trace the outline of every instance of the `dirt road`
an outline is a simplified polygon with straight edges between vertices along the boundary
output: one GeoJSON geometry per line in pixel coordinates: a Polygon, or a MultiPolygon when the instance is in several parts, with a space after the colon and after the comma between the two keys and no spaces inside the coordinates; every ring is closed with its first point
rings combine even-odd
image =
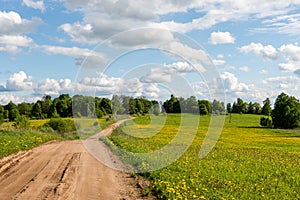
{"type": "Polygon", "coordinates": [[[66,199],[99,199],[103,200],[110,199],[144,199],[140,196],[140,192],[137,186],[137,180],[129,175],[112,169],[102,164],[88,152],[81,141],[54,141],[46,144],[29,151],[23,152],[4,158],[0,160],[0,200],[13,199],[66,199]]]}

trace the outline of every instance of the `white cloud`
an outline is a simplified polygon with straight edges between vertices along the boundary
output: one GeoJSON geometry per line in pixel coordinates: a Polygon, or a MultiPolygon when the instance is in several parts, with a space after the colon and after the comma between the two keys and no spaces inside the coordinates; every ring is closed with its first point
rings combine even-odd
{"type": "Polygon", "coordinates": [[[281,71],[290,72],[292,72],[298,69],[300,67],[298,66],[297,66],[293,63],[279,63],[278,66],[281,71]]]}
{"type": "Polygon", "coordinates": [[[197,71],[197,70],[187,62],[183,62],[179,61],[179,62],[172,63],[170,64],[166,64],[163,66],[159,67],[151,68],[148,74],[145,76],[141,78],[141,81],[145,83],[158,83],[171,82],[174,75],[182,75],[186,73],[198,72],[197,71]]]}
{"type": "Polygon", "coordinates": [[[296,45],[290,44],[286,44],[288,45],[282,45],[279,49],[280,52],[285,56],[288,61],[296,61],[294,62],[300,61],[300,47],[296,45]]]}
{"type": "Polygon", "coordinates": [[[249,67],[247,66],[242,66],[244,67],[240,67],[239,70],[246,72],[249,72],[249,67]]]}
{"type": "Polygon", "coordinates": [[[72,92],[72,87],[73,89],[72,83],[70,79],[62,79],[58,80],[50,78],[45,78],[47,79],[43,80],[39,83],[37,85],[34,89],[34,92],[39,95],[46,95],[44,94],[51,95],[58,95],[64,91],[70,93],[72,92]]]}
{"type": "Polygon", "coordinates": [[[235,43],[235,38],[230,34],[232,33],[226,32],[212,32],[210,36],[210,43],[215,44],[215,45],[218,44],[231,44],[235,43]]]}
{"type": "Polygon", "coordinates": [[[40,47],[43,48],[45,52],[52,54],[58,54],[73,57],[75,57],[75,65],[80,66],[88,68],[99,68],[105,66],[105,65],[107,61],[106,55],[100,52],[93,51],[88,49],[75,47],[68,47],[54,46],[49,46],[45,45],[40,47]]]}
{"type": "Polygon", "coordinates": [[[283,34],[295,35],[299,35],[300,31],[300,14],[296,13],[297,14],[287,14],[285,13],[271,19],[267,19],[263,21],[264,26],[265,24],[264,28],[256,28],[252,31],[257,32],[266,32],[268,33],[276,31],[277,32],[283,34]]]}
{"type": "Polygon", "coordinates": [[[0,45],[5,45],[20,46],[27,47],[33,45],[34,45],[34,43],[32,39],[26,36],[16,35],[0,35],[0,45]]]}
{"type": "MultiPolygon", "coordinates": [[[[249,17],[256,19],[270,19],[289,14],[293,12],[293,8],[300,3],[296,1],[290,0],[284,2],[276,1],[271,2],[268,0],[254,0],[250,2],[245,0],[237,1],[232,0],[226,1],[220,0],[188,1],[175,1],[168,0],[164,1],[154,0],[150,1],[132,0],[113,1],[105,0],[88,0],[84,1],[72,0],[66,0],[65,4],[68,9],[82,12],[84,16],[83,19],[72,24],[64,24],[60,27],[75,41],[83,43],[96,43],[104,40],[117,33],[138,28],[145,27],[160,28],[185,33],[193,30],[206,29],[210,28],[215,25],[223,22],[234,21],[247,21],[249,17]],[[189,21],[185,22],[179,22],[175,20],[160,21],[161,17],[170,14],[175,15],[179,13],[183,14],[188,12],[189,10],[193,10],[199,14],[199,17],[195,17],[189,21]]],[[[234,39],[229,32],[215,32],[218,38],[212,38],[212,43],[234,43],[234,39]]],[[[286,24],[293,24],[291,20],[286,24]]]]}
{"type": "Polygon", "coordinates": [[[15,54],[19,52],[21,52],[23,47],[32,47],[35,45],[33,40],[30,38],[26,36],[25,36],[21,34],[28,33],[29,33],[34,30],[36,26],[40,23],[41,23],[41,20],[37,18],[32,19],[31,21],[26,19],[23,19],[19,14],[19,13],[11,11],[10,12],[0,11],[0,28],[1,26],[0,33],[0,52],[5,52],[15,54]]]}
{"type": "Polygon", "coordinates": [[[0,51],[5,52],[11,53],[15,54],[21,51],[21,48],[19,47],[34,47],[35,45],[32,39],[25,36],[17,35],[0,35],[0,51]]]}
{"type": "Polygon", "coordinates": [[[258,73],[263,74],[268,74],[269,73],[268,70],[264,69],[263,69],[258,73]]]}
{"type": "Polygon", "coordinates": [[[33,87],[33,81],[32,77],[27,75],[24,71],[20,71],[20,72],[12,74],[8,79],[5,86],[1,86],[0,89],[2,91],[16,91],[31,90],[33,87]]]}
{"type": "Polygon", "coordinates": [[[0,46],[0,52],[5,52],[13,54],[15,54],[21,51],[21,49],[19,47],[10,45],[3,45],[5,46],[0,46]]]}
{"type": "Polygon", "coordinates": [[[0,93],[0,103],[1,105],[5,105],[9,103],[11,101],[15,103],[21,103],[21,101],[22,101],[20,97],[12,94],[6,94],[0,93]]]}
{"type": "Polygon", "coordinates": [[[289,93],[294,95],[295,96],[300,96],[300,79],[296,76],[275,76],[277,77],[272,77],[268,78],[263,81],[263,84],[270,87],[271,86],[273,91],[278,91],[277,94],[277,96],[280,92],[284,91],[285,93],[289,93]]]}
{"type": "Polygon", "coordinates": [[[298,45],[290,44],[285,44],[287,45],[282,45],[279,49],[279,50],[282,54],[286,62],[287,63],[280,63],[278,66],[281,71],[293,72],[294,71],[298,69],[300,69],[300,48],[298,45]]]}
{"type": "Polygon", "coordinates": [[[141,82],[150,83],[156,83],[171,82],[172,78],[172,73],[174,73],[175,72],[167,68],[163,67],[158,67],[156,68],[152,68],[149,73],[145,76],[141,78],[141,82]]]}
{"type": "Polygon", "coordinates": [[[33,9],[38,9],[42,11],[46,10],[45,9],[45,6],[43,0],[36,0],[38,1],[30,0],[23,0],[23,4],[24,4],[28,7],[35,8],[33,9]]]}
{"type": "Polygon", "coordinates": [[[220,77],[224,84],[224,87],[227,92],[245,92],[249,91],[249,87],[247,85],[243,83],[239,83],[238,78],[233,74],[229,72],[225,72],[221,74],[220,77]]]}
{"type": "Polygon", "coordinates": [[[195,67],[197,71],[202,72],[206,71],[205,67],[211,67],[212,65],[213,64],[208,55],[204,50],[200,49],[196,49],[189,46],[178,41],[175,40],[171,42],[163,46],[162,45],[162,49],[166,50],[172,54],[174,54],[180,56],[186,60],[190,63],[194,65],[192,66],[195,67]]]}
{"type": "Polygon", "coordinates": [[[271,45],[267,45],[265,46],[260,43],[256,43],[252,42],[251,44],[244,46],[241,47],[240,50],[243,53],[253,53],[257,55],[263,56],[263,58],[268,59],[274,60],[278,58],[278,53],[276,49],[271,45]]]}
{"type": "Polygon", "coordinates": [[[37,25],[41,23],[41,20],[38,18],[34,18],[31,20],[23,19],[17,12],[11,11],[10,12],[0,11],[0,27],[1,27],[0,31],[0,35],[17,35],[25,33],[28,33],[34,30],[37,25]]]}
{"type": "Polygon", "coordinates": [[[215,59],[213,60],[212,60],[214,65],[218,65],[217,66],[221,65],[225,65],[226,63],[226,61],[225,60],[215,59]]]}
{"type": "Polygon", "coordinates": [[[219,59],[224,59],[224,55],[222,54],[218,54],[217,57],[219,59]]]}

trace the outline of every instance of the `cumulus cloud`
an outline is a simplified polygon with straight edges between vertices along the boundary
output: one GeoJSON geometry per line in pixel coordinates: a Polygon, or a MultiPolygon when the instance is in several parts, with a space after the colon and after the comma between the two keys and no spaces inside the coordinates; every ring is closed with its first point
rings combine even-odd
{"type": "Polygon", "coordinates": [[[210,43],[215,44],[215,45],[218,44],[226,44],[231,43],[232,45],[235,41],[235,38],[230,34],[232,33],[226,32],[212,32],[210,36],[210,43]]]}
{"type": "Polygon", "coordinates": [[[11,53],[15,54],[23,50],[19,47],[33,47],[35,46],[34,41],[30,38],[26,36],[16,35],[0,35],[0,51],[11,53]]]}
{"type": "MultiPolygon", "coordinates": [[[[279,92],[285,91],[283,92],[294,94],[295,96],[299,96],[300,94],[300,79],[296,76],[277,76],[275,77],[271,77],[264,80],[263,83],[264,85],[269,86],[271,85],[273,91],[278,91],[277,94],[278,96],[279,92]]],[[[297,75],[296,73],[295,75],[297,75]]]]}
{"type": "Polygon", "coordinates": [[[292,72],[299,68],[298,66],[293,63],[279,63],[278,66],[281,71],[288,72],[292,72]]]}
{"type": "Polygon", "coordinates": [[[171,82],[172,80],[172,76],[177,75],[182,75],[186,73],[198,72],[197,71],[193,66],[192,67],[189,63],[180,61],[178,62],[173,63],[169,64],[166,64],[162,66],[153,68],[150,69],[149,73],[141,78],[141,81],[147,83],[158,83],[171,82]]]}
{"type": "Polygon", "coordinates": [[[288,45],[282,45],[279,49],[280,52],[285,56],[287,60],[292,61],[296,61],[294,62],[300,61],[300,47],[296,45],[290,44],[286,44],[288,45]]]}
{"type": "Polygon", "coordinates": [[[41,23],[41,20],[37,18],[33,18],[32,20],[23,19],[17,12],[11,11],[10,12],[0,11],[0,28],[1,26],[0,33],[2,35],[17,35],[25,33],[28,33],[34,30],[37,25],[41,23]]]}
{"type": "Polygon", "coordinates": [[[285,44],[287,45],[282,45],[279,49],[279,50],[282,54],[286,62],[287,63],[280,63],[278,66],[281,71],[292,72],[298,69],[300,69],[300,48],[298,45],[290,44],[285,44]]]}
{"type": "Polygon", "coordinates": [[[224,87],[227,92],[245,92],[249,91],[249,87],[246,84],[242,83],[239,82],[237,77],[233,74],[229,72],[225,72],[221,74],[220,77],[224,84],[224,87]]]}
{"type": "Polygon", "coordinates": [[[243,66],[238,69],[245,72],[249,72],[249,67],[247,66],[243,66]]]}
{"type": "Polygon", "coordinates": [[[46,10],[45,9],[45,6],[43,0],[36,0],[38,1],[30,0],[23,0],[23,4],[27,6],[28,7],[35,8],[33,9],[38,9],[42,11],[46,10]]]}
{"type": "MultiPolygon", "coordinates": [[[[256,19],[274,18],[278,16],[283,16],[292,13],[291,5],[299,4],[299,2],[286,1],[284,3],[276,1],[271,2],[267,0],[255,0],[250,2],[245,0],[237,2],[232,0],[228,1],[215,0],[213,1],[206,0],[202,1],[161,1],[157,0],[149,1],[137,1],[131,0],[115,1],[101,0],[97,1],[91,0],[84,1],[72,0],[66,0],[65,4],[68,9],[82,12],[84,16],[82,21],[78,21],[71,24],[65,24],[61,26],[61,29],[71,36],[72,39],[78,42],[88,43],[101,41],[117,33],[128,30],[144,27],[151,27],[167,29],[179,32],[184,33],[194,30],[207,29],[219,23],[230,21],[240,21],[247,20],[249,16],[256,19]],[[160,21],[161,16],[175,13],[184,13],[192,9],[199,13],[199,17],[196,17],[186,22],[179,22],[175,20],[160,21]]],[[[228,33],[223,35],[220,40],[213,40],[214,43],[225,42],[234,43],[233,37],[228,33]]],[[[292,20],[285,22],[292,25],[292,20]]]]}
{"type": "Polygon", "coordinates": [[[226,61],[224,60],[219,59],[215,59],[213,60],[212,60],[214,65],[220,66],[218,65],[225,65],[226,63],[226,61]]]}
{"type": "Polygon", "coordinates": [[[40,19],[36,18],[35,18],[31,20],[23,19],[17,12],[9,11],[11,12],[0,11],[0,28],[1,26],[0,33],[0,52],[5,52],[15,54],[22,51],[22,48],[27,47],[31,47],[35,46],[34,41],[30,38],[26,36],[22,34],[29,33],[34,30],[34,29],[41,21],[40,19]]]}
{"type": "Polygon", "coordinates": [[[5,86],[0,86],[0,91],[16,91],[31,90],[33,87],[33,81],[32,77],[27,75],[24,71],[20,71],[20,72],[12,74],[8,79],[5,86]]]}
{"type": "Polygon", "coordinates": [[[256,43],[252,42],[251,44],[241,47],[240,50],[243,53],[253,53],[257,55],[259,55],[266,59],[274,60],[278,58],[278,53],[276,49],[271,45],[267,45],[265,46],[260,43],[256,43]]]}
{"type": "Polygon", "coordinates": [[[161,47],[164,49],[168,51],[173,54],[180,56],[192,64],[193,64],[193,67],[195,67],[197,71],[202,72],[206,71],[206,67],[211,67],[213,64],[208,55],[204,50],[200,49],[193,48],[185,44],[175,40],[161,47]]]}
{"type": "Polygon", "coordinates": [[[62,79],[58,80],[50,78],[45,78],[47,79],[43,80],[39,83],[37,85],[34,89],[34,92],[39,95],[46,95],[44,94],[51,95],[58,95],[64,91],[68,93],[72,92],[72,83],[70,79],[62,79]]]}

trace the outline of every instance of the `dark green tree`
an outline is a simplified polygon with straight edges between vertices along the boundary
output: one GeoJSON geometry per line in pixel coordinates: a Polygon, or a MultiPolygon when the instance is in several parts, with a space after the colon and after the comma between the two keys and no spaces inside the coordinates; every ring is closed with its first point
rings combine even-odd
{"type": "Polygon", "coordinates": [[[261,112],[261,105],[258,103],[256,101],[253,105],[254,109],[254,113],[256,114],[260,114],[261,112]]]}
{"type": "Polygon", "coordinates": [[[103,113],[106,115],[112,114],[112,107],[111,100],[107,98],[102,98],[100,102],[100,107],[103,113]]]}
{"type": "Polygon", "coordinates": [[[33,106],[31,112],[31,116],[32,118],[41,119],[42,117],[42,112],[41,101],[37,101],[33,106]]]}
{"type": "Polygon", "coordinates": [[[232,111],[231,103],[227,103],[226,108],[227,113],[231,113],[232,111]]]}
{"type": "Polygon", "coordinates": [[[261,114],[265,115],[270,116],[272,111],[271,104],[271,102],[269,98],[266,98],[263,102],[263,106],[261,112],[261,114]]]}
{"type": "Polygon", "coordinates": [[[288,129],[295,128],[300,126],[300,104],[299,100],[292,96],[288,96],[287,94],[283,93],[281,93],[277,98],[274,105],[274,109],[271,114],[272,120],[273,120],[273,124],[275,128],[281,128],[288,129]]]}
{"type": "Polygon", "coordinates": [[[52,101],[52,97],[50,95],[46,95],[42,98],[41,102],[42,116],[42,118],[50,118],[52,114],[51,111],[52,101]]]}
{"type": "Polygon", "coordinates": [[[214,100],[212,104],[212,109],[213,113],[219,114],[225,112],[225,108],[224,103],[216,100],[214,100]]]}
{"type": "Polygon", "coordinates": [[[1,104],[0,106],[0,123],[1,125],[4,121],[5,117],[5,111],[3,106],[1,104]]]}
{"type": "Polygon", "coordinates": [[[17,109],[17,105],[15,104],[11,101],[6,105],[5,104],[4,109],[8,111],[8,118],[10,122],[11,120],[11,122],[15,120],[17,116],[18,118],[19,114],[19,110],[17,109]]]}
{"type": "Polygon", "coordinates": [[[28,103],[23,102],[23,103],[18,104],[17,107],[19,111],[20,115],[24,115],[28,117],[30,116],[33,105],[34,104],[28,103]]]}

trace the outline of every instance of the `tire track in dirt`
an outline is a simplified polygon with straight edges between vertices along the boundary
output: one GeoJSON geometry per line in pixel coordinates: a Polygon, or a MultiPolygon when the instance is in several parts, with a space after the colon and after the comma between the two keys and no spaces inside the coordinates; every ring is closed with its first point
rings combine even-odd
{"type": "MultiPolygon", "coordinates": [[[[22,152],[0,159],[0,200],[5,200],[14,199],[21,200],[48,199],[63,200],[68,199],[91,200],[96,199],[111,200],[120,199],[124,200],[135,199],[152,199],[154,198],[143,197],[140,193],[141,189],[138,186],[138,180],[125,173],[114,170],[102,164],[88,152],[81,141],[55,141],[43,145],[26,152],[22,152]]],[[[105,150],[103,154],[108,153],[105,150]]]]}

